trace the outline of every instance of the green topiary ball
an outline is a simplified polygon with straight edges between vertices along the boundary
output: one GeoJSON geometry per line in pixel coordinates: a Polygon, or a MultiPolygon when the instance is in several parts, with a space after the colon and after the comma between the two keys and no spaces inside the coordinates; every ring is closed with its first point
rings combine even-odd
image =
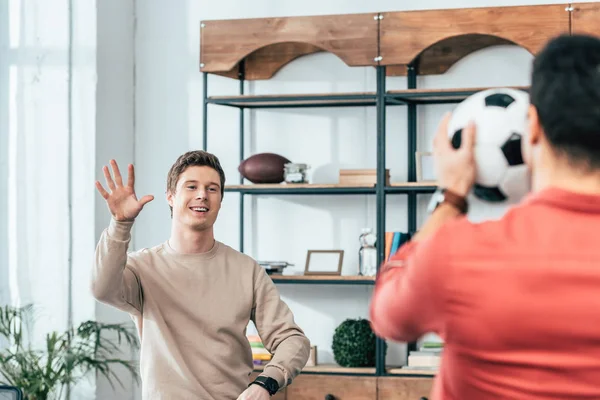
{"type": "Polygon", "coordinates": [[[371,328],[368,319],[348,319],[341,323],[336,329],[333,336],[332,349],[335,361],[342,367],[374,367],[376,355],[376,337],[371,328]]]}

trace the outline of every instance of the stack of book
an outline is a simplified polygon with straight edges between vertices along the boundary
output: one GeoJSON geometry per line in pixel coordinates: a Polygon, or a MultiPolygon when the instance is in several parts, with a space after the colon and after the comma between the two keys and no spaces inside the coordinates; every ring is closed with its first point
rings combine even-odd
{"type": "Polygon", "coordinates": [[[443,343],[435,342],[423,342],[417,351],[410,351],[408,358],[408,365],[404,367],[404,369],[423,370],[438,370],[440,365],[443,348],[443,343]]]}
{"type": "MultiPolygon", "coordinates": [[[[377,169],[341,169],[339,172],[339,185],[346,186],[375,186],[377,182],[377,169]]],[[[390,185],[390,170],[386,168],[385,175],[385,185],[390,185]]]]}
{"type": "Polygon", "coordinates": [[[247,337],[249,341],[252,350],[253,364],[259,366],[267,364],[272,358],[272,354],[267,351],[264,346],[259,336],[257,335],[248,335],[247,337]]]}
{"type": "Polygon", "coordinates": [[[401,246],[410,240],[411,235],[407,233],[395,231],[387,232],[385,234],[385,239],[384,260],[387,261],[396,253],[401,246]]]}

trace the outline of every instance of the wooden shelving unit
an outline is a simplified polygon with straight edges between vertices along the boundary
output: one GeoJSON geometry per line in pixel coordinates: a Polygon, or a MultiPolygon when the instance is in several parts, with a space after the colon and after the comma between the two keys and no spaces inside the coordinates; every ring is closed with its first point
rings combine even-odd
{"type": "MultiPolygon", "coordinates": [[[[369,186],[345,186],[334,184],[279,185],[251,185],[241,180],[239,185],[226,186],[225,191],[240,193],[240,247],[243,252],[244,195],[284,195],[291,194],[330,195],[372,195],[376,197],[378,243],[384,243],[386,214],[386,199],[388,195],[406,195],[408,202],[407,224],[409,233],[417,230],[416,208],[418,195],[432,193],[436,188],[435,182],[416,182],[417,107],[428,104],[457,103],[486,87],[439,89],[417,89],[417,76],[443,74],[459,60],[476,51],[496,45],[515,45],[535,54],[548,40],[560,34],[589,33],[600,35],[600,2],[501,7],[488,7],[334,15],[206,21],[201,22],[200,70],[203,74],[204,102],[203,144],[208,149],[208,130],[207,117],[209,104],[240,108],[240,161],[246,157],[244,143],[244,108],[375,107],[377,123],[373,128],[377,138],[377,184],[369,186]],[[375,90],[355,93],[336,93],[257,95],[244,95],[245,81],[271,78],[284,66],[299,57],[323,51],[335,54],[349,67],[364,67],[376,69],[375,90]],[[401,106],[407,109],[406,182],[396,182],[385,186],[386,154],[386,110],[387,106],[401,106]],[[239,80],[239,92],[231,96],[208,96],[208,74],[220,75],[239,80]],[[406,76],[406,90],[386,90],[386,78],[391,76],[406,76]]],[[[323,365],[305,368],[303,375],[349,375],[352,379],[344,381],[344,399],[352,398],[350,386],[356,381],[356,393],[366,388],[380,398],[391,398],[400,391],[415,393],[425,393],[430,383],[423,384],[423,378],[436,375],[433,371],[408,370],[385,365],[385,341],[377,339],[376,368],[352,369],[323,365]],[[419,390],[407,389],[407,384],[419,390]]],[[[374,280],[361,277],[339,277],[273,276],[275,283],[330,284],[373,284],[374,280]]],[[[378,246],[378,265],[383,261],[384,249],[378,246]]],[[[407,350],[415,349],[414,343],[409,343],[407,350]]],[[[309,385],[323,385],[322,381],[315,381],[309,385]]],[[[524,91],[528,87],[516,87],[524,91]]]]}

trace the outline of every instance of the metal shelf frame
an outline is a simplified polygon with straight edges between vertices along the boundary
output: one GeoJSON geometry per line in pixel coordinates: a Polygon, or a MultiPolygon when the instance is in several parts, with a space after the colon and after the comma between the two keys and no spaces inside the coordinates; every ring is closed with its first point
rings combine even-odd
{"type": "MultiPolygon", "coordinates": [[[[377,182],[385,183],[386,155],[386,110],[388,106],[406,106],[408,114],[407,127],[407,157],[408,185],[390,186],[378,184],[373,187],[254,187],[244,184],[244,178],[240,176],[240,184],[225,191],[239,193],[239,251],[244,252],[244,199],[246,195],[375,195],[377,207],[376,217],[377,223],[376,234],[378,243],[383,243],[385,238],[386,202],[387,195],[401,194],[408,196],[408,231],[413,234],[417,229],[417,195],[432,193],[436,190],[436,185],[409,185],[416,181],[415,155],[417,148],[417,105],[424,104],[457,103],[480,89],[465,89],[430,91],[418,91],[416,85],[416,71],[413,65],[408,65],[407,90],[386,92],[386,66],[376,66],[376,93],[348,94],[299,95],[253,96],[244,96],[244,66],[242,62],[239,71],[239,96],[223,97],[208,97],[208,73],[203,72],[203,149],[208,150],[208,105],[235,107],[239,109],[239,161],[243,161],[245,157],[244,134],[244,109],[274,108],[359,107],[371,106],[376,107],[377,175],[377,182]]],[[[374,285],[374,281],[312,281],[285,279],[276,284],[365,285],[374,285]]],[[[376,344],[376,361],[375,376],[387,376],[385,361],[387,343],[378,337],[376,344]]],[[[377,250],[377,262],[379,267],[384,259],[384,246],[379,246],[377,250]]],[[[408,343],[408,352],[416,349],[416,342],[408,343]]],[[[349,375],[344,373],[333,373],[341,375],[349,375]]]]}

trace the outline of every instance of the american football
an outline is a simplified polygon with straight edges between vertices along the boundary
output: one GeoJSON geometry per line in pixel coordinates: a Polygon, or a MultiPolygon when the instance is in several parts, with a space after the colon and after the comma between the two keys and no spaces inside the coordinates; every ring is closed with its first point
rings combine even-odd
{"type": "Polygon", "coordinates": [[[242,161],[239,166],[238,170],[242,176],[251,182],[257,184],[276,183],[280,183],[284,181],[284,165],[291,162],[290,160],[280,155],[272,153],[258,153],[242,161]]]}

